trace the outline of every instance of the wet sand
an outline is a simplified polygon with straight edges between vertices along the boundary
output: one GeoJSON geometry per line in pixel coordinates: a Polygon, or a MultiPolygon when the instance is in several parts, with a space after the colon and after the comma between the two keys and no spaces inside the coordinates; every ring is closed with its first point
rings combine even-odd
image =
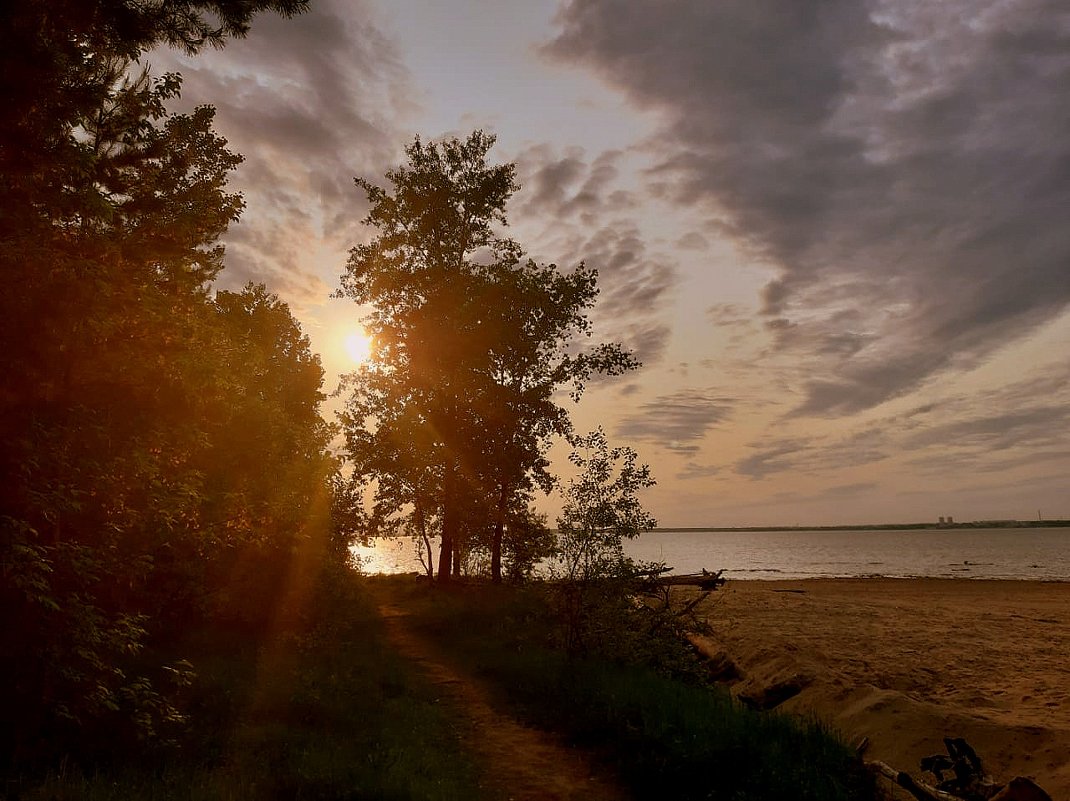
{"type": "Polygon", "coordinates": [[[853,744],[868,736],[867,758],[880,759],[917,776],[920,758],[944,751],[943,736],[963,737],[977,750],[988,772],[999,781],[1018,775],[1031,776],[1057,801],[1070,798],[1070,583],[928,579],[817,579],[794,581],[733,581],[698,607],[713,631],[701,644],[710,654],[727,654],[742,675],[730,683],[735,694],[754,697],[778,682],[793,682],[805,688],[776,708],[798,714],[814,714],[834,726],[853,744]]]}

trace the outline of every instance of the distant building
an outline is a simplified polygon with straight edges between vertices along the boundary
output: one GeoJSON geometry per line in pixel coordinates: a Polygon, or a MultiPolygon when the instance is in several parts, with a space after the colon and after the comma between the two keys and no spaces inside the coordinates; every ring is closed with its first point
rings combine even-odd
{"type": "Polygon", "coordinates": [[[938,519],[938,525],[945,525],[945,518],[941,515],[938,519]]]}

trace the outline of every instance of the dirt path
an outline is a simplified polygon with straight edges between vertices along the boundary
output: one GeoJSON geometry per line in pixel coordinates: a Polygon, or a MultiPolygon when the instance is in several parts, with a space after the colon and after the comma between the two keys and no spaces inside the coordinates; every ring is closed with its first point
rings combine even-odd
{"type": "Polygon", "coordinates": [[[393,605],[383,605],[378,608],[384,619],[389,640],[402,655],[416,663],[429,679],[454,701],[467,719],[470,728],[465,742],[479,758],[483,773],[482,782],[489,798],[505,801],[624,801],[628,795],[594,765],[588,755],[568,747],[548,733],[524,725],[512,718],[495,710],[486,691],[478,682],[443,661],[432,645],[413,632],[406,622],[407,613],[393,605]]]}

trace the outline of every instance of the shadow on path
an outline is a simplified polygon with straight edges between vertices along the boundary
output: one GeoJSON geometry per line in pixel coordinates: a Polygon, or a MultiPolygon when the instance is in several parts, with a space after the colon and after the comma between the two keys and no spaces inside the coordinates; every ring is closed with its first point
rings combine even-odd
{"type": "Polygon", "coordinates": [[[465,742],[478,757],[482,772],[482,783],[489,798],[513,801],[625,801],[629,796],[599,769],[586,753],[570,748],[548,733],[522,724],[513,718],[494,709],[484,688],[474,679],[442,661],[432,645],[415,633],[406,623],[407,613],[394,605],[381,605],[378,610],[384,619],[389,640],[399,653],[417,664],[435,686],[455,702],[471,727],[465,742]]]}

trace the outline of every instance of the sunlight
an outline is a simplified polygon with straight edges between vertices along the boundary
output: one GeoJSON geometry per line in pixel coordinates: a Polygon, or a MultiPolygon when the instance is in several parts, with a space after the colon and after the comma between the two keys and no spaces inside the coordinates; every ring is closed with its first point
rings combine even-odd
{"type": "Polygon", "coordinates": [[[359,366],[365,363],[371,357],[372,343],[371,339],[362,327],[356,330],[352,331],[345,336],[344,343],[346,352],[354,364],[359,366]]]}

